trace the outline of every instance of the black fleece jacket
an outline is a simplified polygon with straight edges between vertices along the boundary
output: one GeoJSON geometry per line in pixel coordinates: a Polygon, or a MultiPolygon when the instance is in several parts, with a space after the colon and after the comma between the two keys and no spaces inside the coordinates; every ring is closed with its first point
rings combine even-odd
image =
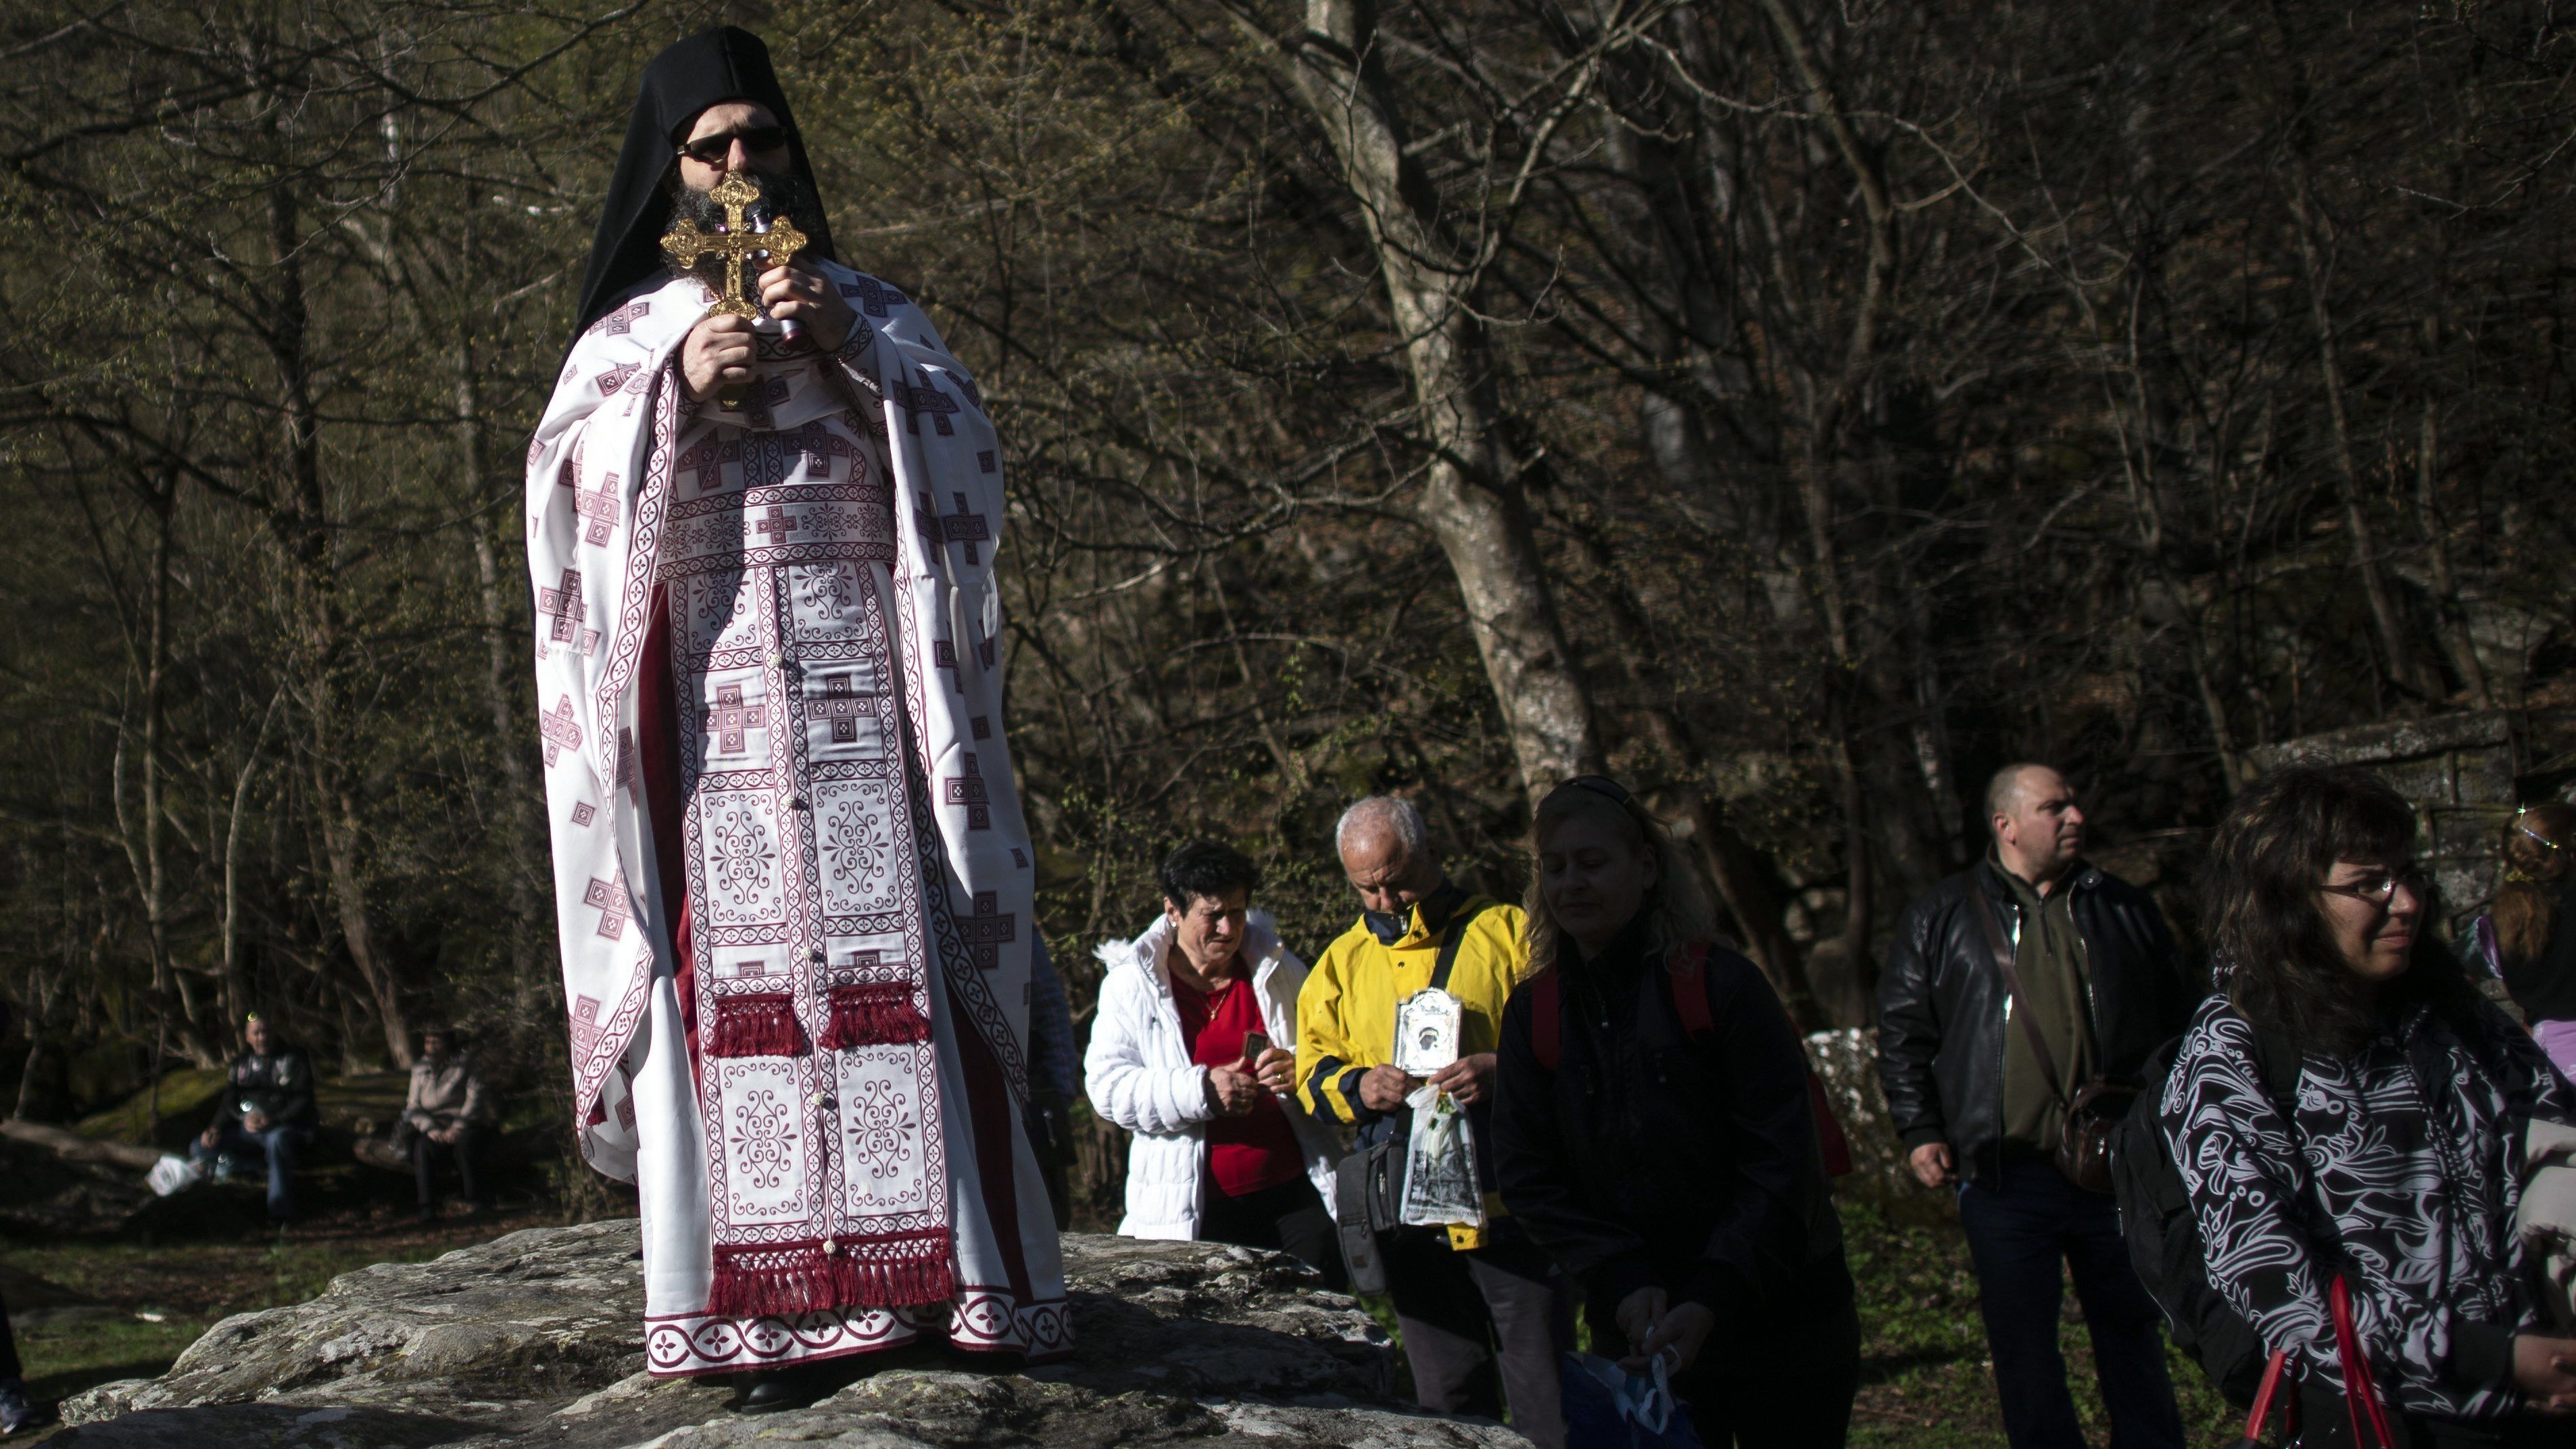
{"type": "Polygon", "coordinates": [[[1745,1340],[1723,1350],[1734,1362],[1763,1357],[1762,1345],[1795,1345],[1797,1323],[1831,1321],[1852,1291],[1811,1108],[1804,1049],[1768,982],[1751,962],[1730,950],[1710,949],[1703,975],[1714,1031],[1695,1044],[1684,1033],[1661,958],[1648,960],[1635,931],[1591,961],[1574,959],[1570,942],[1559,964],[1561,1055],[1554,1073],[1542,1066],[1532,1047],[1533,982],[1514,991],[1501,1023],[1494,1135],[1500,1192],[1512,1215],[1604,1312],[1638,1287],[1661,1286],[1677,1301],[1699,1301],[1717,1312],[1720,1336],[1745,1340]]]}

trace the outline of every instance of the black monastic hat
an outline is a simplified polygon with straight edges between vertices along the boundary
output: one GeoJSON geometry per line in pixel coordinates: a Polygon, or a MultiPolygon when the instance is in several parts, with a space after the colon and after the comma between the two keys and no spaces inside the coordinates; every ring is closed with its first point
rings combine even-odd
{"type": "MultiPolygon", "coordinates": [[[[645,69],[584,278],[574,333],[576,337],[626,292],[665,271],[660,239],[668,229],[672,208],[663,184],[676,160],[676,146],[686,130],[707,107],[732,99],[759,103],[789,128],[793,168],[811,185],[814,178],[801,135],[761,39],[740,27],[721,26],[680,41],[660,52],[645,69]]],[[[835,256],[827,227],[817,226],[806,256],[835,256]]]]}

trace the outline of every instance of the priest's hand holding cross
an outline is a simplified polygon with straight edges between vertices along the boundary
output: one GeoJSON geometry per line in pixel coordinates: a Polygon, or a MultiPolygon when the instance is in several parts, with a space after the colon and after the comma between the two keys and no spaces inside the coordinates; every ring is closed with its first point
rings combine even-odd
{"type": "MultiPolygon", "coordinates": [[[[759,277],[760,300],[772,318],[797,321],[824,351],[835,351],[845,344],[857,320],[854,311],[825,277],[798,262],[770,268],[759,277]]],[[[701,402],[722,388],[740,387],[751,380],[755,355],[753,320],[727,312],[712,312],[697,324],[681,347],[683,380],[692,399],[701,402]]]]}

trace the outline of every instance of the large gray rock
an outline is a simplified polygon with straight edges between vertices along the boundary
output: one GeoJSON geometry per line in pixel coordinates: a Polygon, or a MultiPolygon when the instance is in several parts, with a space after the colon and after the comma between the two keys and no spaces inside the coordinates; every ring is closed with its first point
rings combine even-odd
{"type": "Polygon", "coordinates": [[[66,1449],[168,1449],[216,1443],[235,1449],[480,1449],[537,1444],[573,1449],[718,1449],[778,1441],[839,1446],[1070,1446],[1257,1441],[1267,1449],[1344,1445],[1405,1449],[1507,1449],[1527,1442],[1499,1424],[1429,1415],[1391,1402],[1393,1359],[1385,1332],[1350,1298],[1327,1292],[1292,1258],[1248,1249],[1070,1234],[1064,1241],[1077,1344],[1072,1361],[1021,1372],[992,1372],[975,1358],[924,1348],[847,1365],[855,1380],[811,1409],[754,1419],[730,1414],[724,1381],[656,1381],[642,1371],[640,1257],[632,1220],[520,1232],[422,1264],[382,1264],[341,1277],[312,1302],[223,1320],[159,1378],[106,1384],[64,1404],[66,1449]]]}

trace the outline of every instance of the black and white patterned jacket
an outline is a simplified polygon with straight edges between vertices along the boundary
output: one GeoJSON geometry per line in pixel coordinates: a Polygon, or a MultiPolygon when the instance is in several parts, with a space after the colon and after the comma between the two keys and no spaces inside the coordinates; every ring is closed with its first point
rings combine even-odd
{"type": "Polygon", "coordinates": [[[2511,1336],[2540,1322],[2523,1284],[2523,1250],[2511,1230],[2522,1187],[2517,1164],[2526,1120],[2567,1121],[2576,1101],[2534,1042],[2484,1002],[2473,1041],[2423,1004],[2408,1005],[2349,1060],[2312,1053],[2304,1058],[2295,1123],[2283,1121],[2266,1092],[2250,1023],[2220,994],[2203,1001],[2182,1043],[2161,1104],[2162,1126],[2193,1203],[2212,1283],[2274,1349],[2287,1349],[2309,1382],[2343,1390],[2327,1295],[2333,1274],[2344,1275],[2381,1394],[2395,1409],[2478,1420],[2512,1413],[2523,1401],[2510,1382],[2511,1336]]]}

